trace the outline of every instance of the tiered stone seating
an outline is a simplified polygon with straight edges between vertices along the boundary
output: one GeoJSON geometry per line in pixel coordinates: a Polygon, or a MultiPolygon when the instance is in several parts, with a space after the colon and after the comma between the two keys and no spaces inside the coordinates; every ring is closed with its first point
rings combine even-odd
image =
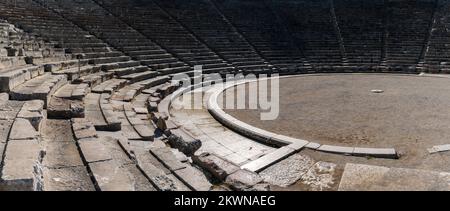
{"type": "Polygon", "coordinates": [[[185,155],[165,145],[161,140],[165,140],[165,136],[157,132],[156,123],[151,123],[151,116],[147,107],[151,98],[158,96],[162,98],[170,95],[176,88],[168,82],[168,76],[155,77],[152,81],[144,81],[128,84],[121,88],[116,89],[111,96],[107,94],[88,94],[86,98],[86,119],[72,119],[75,135],[80,145],[81,151],[87,162],[101,190],[134,190],[133,182],[137,179],[137,173],[131,173],[133,176],[130,180],[130,171],[123,167],[134,164],[140,169],[140,173],[155,186],[156,190],[211,190],[211,184],[201,171],[189,163],[185,155]],[[120,133],[102,131],[106,130],[118,130],[114,126],[108,125],[108,116],[113,117],[120,126],[120,133]],[[150,90],[155,90],[157,94],[149,94],[150,90]],[[111,169],[115,169],[115,174],[108,173],[111,169]],[[96,129],[103,132],[97,134],[96,129]],[[123,97],[132,92],[127,98],[123,97]]]}
{"type": "MultiPolygon", "coordinates": [[[[142,172],[138,169],[132,157],[130,156],[122,149],[116,136],[112,137],[108,136],[104,137],[99,136],[91,123],[85,119],[72,119],[72,126],[76,140],[80,148],[80,152],[84,159],[92,174],[93,180],[97,186],[97,190],[106,191],[153,191],[155,188],[142,172]]],[[[152,146],[153,142],[144,142],[152,146]]]]}
{"type": "Polygon", "coordinates": [[[283,72],[307,71],[308,67],[302,52],[296,45],[297,44],[293,41],[285,27],[280,22],[276,14],[265,4],[260,1],[246,1],[229,0],[225,1],[215,1],[218,7],[242,34],[256,49],[267,60],[283,72]]]}
{"type": "Polygon", "coordinates": [[[396,68],[413,68],[418,64],[422,51],[424,50],[425,40],[428,35],[428,31],[433,15],[434,2],[430,2],[420,1],[416,2],[404,1],[390,1],[387,6],[388,12],[387,30],[386,45],[386,55],[385,62],[390,66],[396,68]]]}
{"type": "MultiPolygon", "coordinates": [[[[220,181],[237,190],[250,190],[239,186],[239,178],[252,178],[251,188],[264,182],[257,173],[301,149],[303,145],[291,145],[275,149],[240,137],[230,131],[221,132],[223,127],[211,116],[205,120],[192,114],[181,116],[200,123],[190,130],[170,115],[171,100],[179,85],[168,81],[177,73],[186,73],[194,78],[192,67],[201,64],[205,73],[299,73],[324,70],[328,71],[359,70],[376,67],[380,64],[392,69],[415,67],[424,55],[425,65],[447,72],[448,20],[449,5],[442,3],[433,18],[434,3],[405,1],[305,0],[260,1],[248,0],[206,0],[186,1],[176,0],[128,1],[60,0],[17,0],[0,2],[0,17],[9,21],[0,21],[0,160],[0,190],[212,190],[212,184],[202,170],[207,170],[220,181]],[[220,167],[210,160],[229,167],[229,172],[221,172],[220,167]],[[224,155],[199,154],[214,149],[224,155]],[[221,146],[221,139],[231,140],[232,144],[221,146]],[[201,127],[215,120],[216,125],[201,127]]],[[[319,151],[334,152],[321,146],[319,151]]]]}
{"type": "Polygon", "coordinates": [[[44,68],[41,63],[62,59],[66,59],[64,54],[53,48],[49,44],[38,38],[27,34],[10,24],[4,21],[0,21],[0,37],[1,35],[0,44],[0,91],[4,91],[6,92],[10,91],[21,84],[44,73],[44,68]]]}
{"type": "Polygon", "coordinates": [[[109,50],[103,42],[71,23],[65,20],[54,13],[42,7],[33,1],[21,0],[14,2],[4,2],[0,8],[2,13],[1,16],[28,32],[42,36],[42,37],[60,47],[66,48],[66,51],[70,53],[87,53],[88,56],[92,56],[97,54],[91,54],[94,52],[109,52],[109,50]]]}
{"type": "MultiPolygon", "coordinates": [[[[171,53],[192,66],[201,65],[204,73],[223,73],[230,72],[234,70],[231,66],[210,49],[157,5],[151,1],[145,2],[134,0],[125,2],[118,0],[112,1],[98,1],[110,11],[128,24],[142,33],[166,49],[171,53]],[[125,13],[123,8],[126,8],[125,13]]],[[[164,54],[152,56],[156,59],[164,58],[169,55],[164,54]]]]}
{"type": "Polygon", "coordinates": [[[381,60],[381,54],[383,45],[384,19],[385,12],[384,1],[340,0],[336,0],[334,3],[336,15],[345,48],[347,62],[349,66],[359,66],[365,69],[376,68],[379,64],[381,60]]]}
{"type": "Polygon", "coordinates": [[[313,67],[317,69],[324,69],[334,71],[338,67],[342,65],[343,57],[333,22],[333,18],[330,11],[331,7],[330,1],[326,0],[311,1],[305,0],[287,0],[283,1],[272,1],[271,5],[284,21],[284,23],[292,34],[293,38],[302,43],[305,55],[313,67]]]}
{"type": "Polygon", "coordinates": [[[450,15],[448,12],[450,8],[450,4],[447,2],[442,2],[437,8],[433,24],[431,29],[431,33],[428,47],[426,51],[425,58],[425,67],[424,71],[430,71],[434,72],[441,71],[447,74],[450,60],[450,32],[447,30],[450,26],[450,15]]]}
{"type": "Polygon", "coordinates": [[[164,1],[157,0],[156,2],[173,17],[188,28],[207,45],[219,55],[236,67],[241,70],[252,72],[270,71],[274,68],[266,62],[247,41],[227,20],[214,5],[209,0],[193,1],[188,2],[176,0],[164,1]]]}
{"type": "Polygon", "coordinates": [[[51,70],[53,72],[67,69],[60,73],[68,75],[69,80],[73,80],[80,76],[95,72],[100,69],[105,71],[114,69],[139,67],[140,63],[135,61],[114,49],[104,42],[81,28],[63,18],[56,13],[46,8],[49,5],[35,3],[35,1],[19,0],[14,3],[8,2],[2,3],[0,9],[2,13],[0,17],[3,17],[26,31],[40,36],[51,42],[54,46],[64,48],[67,53],[72,53],[72,59],[77,59],[71,64],[78,64],[77,62],[81,61],[80,66],[91,65],[82,68],[81,71],[79,66],[75,65],[71,68],[63,68],[51,70]],[[76,74],[78,72],[81,74],[76,74]]]}
{"type": "MultiPolygon", "coordinates": [[[[119,61],[116,61],[120,69],[132,67],[139,69],[140,73],[137,77],[145,79],[152,77],[152,73],[147,69],[140,71],[147,67],[139,66],[139,62],[130,64],[130,58],[140,61],[140,64],[148,66],[154,71],[158,71],[164,74],[170,74],[187,71],[191,68],[168,53],[143,35],[126,24],[119,19],[109,13],[93,1],[66,1],[42,0],[43,4],[58,11],[61,15],[79,25],[83,26],[86,30],[104,40],[111,45],[121,50],[130,56],[130,57],[121,57],[119,61]]],[[[96,61],[99,63],[112,63],[106,58],[96,61]]]]}
{"type": "Polygon", "coordinates": [[[45,62],[55,61],[62,60],[66,59],[63,50],[59,48],[55,48],[52,44],[44,41],[41,37],[37,37],[26,33],[22,30],[18,28],[4,20],[0,20],[0,56],[5,57],[10,57],[6,60],[2,58],[2,66],[5,67],[8,65],[18,65],[35,63],[36,64],[41,64],[45,62]]]}

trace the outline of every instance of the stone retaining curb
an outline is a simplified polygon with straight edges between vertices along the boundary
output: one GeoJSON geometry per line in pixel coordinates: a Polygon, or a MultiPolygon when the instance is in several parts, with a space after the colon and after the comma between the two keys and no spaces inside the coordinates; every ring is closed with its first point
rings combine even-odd
{"type": "MultiPolygon", "coordinates": [[[[399,158],[394,148],[370,148],[348,147],[326,145],[322,145],[304,140],[290,137],[266,131],[243,122],[233,117],[222,110],[219,106],[217,102],[219,95],[227,89],[243,84],[256,81],[257,80],[247,80],[225,85],[225,86],[219,88],[215,88],[207,102],[207,108],[211,115],[217,120],[229,128],[243,135],[266,144],[281,147],[288,145],[297,144],[303,145],[307,148],[319,151],[340,154],[356,156],[366,156],[382,158],[389,158],[394,159],[399,158]]],[[[285,76],[279,78],[289,77],[293,77],[291,76],[285,76]]]]}

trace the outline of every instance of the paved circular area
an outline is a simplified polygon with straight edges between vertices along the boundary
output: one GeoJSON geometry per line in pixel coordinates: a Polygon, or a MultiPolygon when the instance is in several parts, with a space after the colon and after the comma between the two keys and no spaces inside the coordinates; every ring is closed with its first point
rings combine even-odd
{"type": "Polygon", "coordinates": [[[409,75],[353,74],[334,74],[330,75],[312,75],[284,78],[280,79],[280,115],[276,120],[266,121],[260,121],[261,110],[239,109],[225,109],[227,113],[244,122],[268,131],[323,144],[359,147],[393,147],[405,154],[424,154],[429,147],[442,144],[450,143],[450,79],[446,78],[409,75]]]}

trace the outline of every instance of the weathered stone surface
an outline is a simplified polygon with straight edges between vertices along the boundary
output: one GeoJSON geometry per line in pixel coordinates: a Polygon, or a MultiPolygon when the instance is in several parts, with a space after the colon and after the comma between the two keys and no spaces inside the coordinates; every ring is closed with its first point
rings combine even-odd
{"type": "Polygon", "coordinates": [[[102,191],[131,191],[135,190],[134,183],[133,185],[133,180],[127,170],[121,167],[113,161],[106,161],[102,162],[95,162],[90,164],[90,167],[96,181],[97,181],[98,185],[102,191]]]}
{"type": "Polygon", "coordinates": [[[111,160],[113,158],[108,150],[99,139],[94,138],[92,139],[85,139],[79,140],[79,145],[82,153],[86,161],[89,163],[101,161],[111,160]]]}
{"type": "Polygon", "coordinates": [[[49,168],[43,168],[43,190],[46,191],[95,191],[95,188],[85,167],[83,165],[78,167],[73,167],[57,169],[49,168]]]}
{"type": "Polygon", "coordinates": [[[138,114],[148,114],[149,113],[147,109],[146,108],[136,107],[135,106],[134,111],[138,114]]]}
{"type": "Polygon", "coordinates": [[[208,191],[211,189],[212,185],[208,180],[203,172],[196,168],[191,166],[186,166],[186,168],[180,169],[175,171],[175,173],[178,177],[179,178],[192,189],[196,191],[208,191]]]}
{"type": "Polygon", "coordinates": [[[162,147],[164,148],[151,148],[150,151],[154,156],[166,166],[169,170],[174,171],[182,169],[186,167],[186,165],[177,160],[175,156],[172,152],[170,148],[166,147],[162,147]]]}
{"type": "Polygon", "coordinates": [[[149,163],[153,165],[157,168],[161,170],[166,174],[170,174],[172,173],[162,162],[158,161],[158,159],[146,150],[141,150],[134,147],[133,148],[133,153],[135,157],[138,164],[139,165],[145,163],[149,163]]]}
{"type": "Polygon", "coordinates": [[[321,145],[317,143],[313,142],[308,143],[305,147],[307,148],[314,149],[318,149],[321,145]]]}
{"type": "Polygon", "coordinates": [[[226,184],[230,185],[231,188],[235,190],[245,190],[250,188],[263,181],[263,178],[262,178],[257,174],[253,172],[243,169],[241,169],[230,175],[226,178],[226,184]]]}
{"type": "Polygon", "coordinates": [[[72,125],[75,137],[79,140],[85,138],[94,138],[98,137],[97,133],[94,126],[91,122],[86,119],[72,119],[72,125]]]}
{"type": "Polygon", "coordinates": [[[139,163],[139,167],[146,175],[156,186],[158,190],[165,191],[189,191],[190,189],[183,184],[177,179],[173,176],[174,175],[164,173],[164,171],[158,168],[151,163],[150,162],[147,162],[143,163],[139,163]]]}
{"type": "Polygon", "coordinates": [[[152,141],[154,138],[154,129],[149,127],[148,125],[133,125],[134,128],[142,139],[143,140],[152,141]]]}
{"type": "Polygon", "coordinates": [[[44,102],[41,100],[34,100],[30,101],[26,101],[23,105],[22,108],[16,117],[28,120],[38,132],[39,129],[39,125],[43,117],[44,102]]]}
{"type": "Polygon", "coordinates": [[[34,182],[36,181],[34,171],[34,166],[40,165],[39,163],[41,154],[41,150],[39,144],[37,140],[10,140],[7,146],[2,173],[2,181],[0,185],[3,190],[34,190],[34,182]]]}
{"type": "Polygon", "coordinates": [[[43,166],[50,168],[58,168],[69,167],[84,166],[82,161],[77,147],[75,142],[46,142],[43,144],[46,154],[43,160],[43,166]]]}
{"type": "Polygon", "coordinates": [[[228,161],[223,159],[216,155],[207,153],[203,153],[198,156],[193,156],[193,161],[198,165],[207,170],[214,176],[219,179],[223,181],[229,175],[239,170],[240,168],[232,163],[228,161]]]}
{"type": "Polygon", "coordinates": [[[6,143],[0,141],[0,157],[3,157],[4,150],[6,145],[6,143]]]}
{"type": "Polygon", "coordinates": [[[310,188],[309,189],[309,190],[318,191],[330,190],[330,189],[337,181],[336,168],[336,164],[332,163],[319,161],[310,168],[308,172],[301,178],[301,182],[310,188]]]}
{"type": "Polygon", "coordinates": [[[446,191],[450,190],[449,182],[450,180],[450,174],[445,172],[440,172],[414,169],[396,168],[392,168],[359,164],[347,163],[339,185],[339,191],[417,191],[446,191]]]}
{"type": "Polygon", "coordinates": [[[330,145],[321,145],[317,150],[325,152],[327,152],[341,154],[351,155],[353,152],[354,148],[352,147],[333,146],[330,145]]]}
{"type": "Polygon", "coordinates": [[[245,191],[270,191],[270,185],[266,183],[260,183],[258,184],[257,184],[253,186],[246,189],[243,190],[245,191]]]}
{"type": "Polygon", "coordinates": [[[10,98],[16,100],[32,100],[36,99],[43,100],[45,104],[44,107],[47,105],[50,95],[54,93],[55,91],[66,83],[67,83],[67,78],[63,75],[53,75],[47,72],[45,75],[39,76],[28,81],[20,85],[13,89],[10,93],[10,98]]]}
{"type": "Polygon", "coordinates": [[[259,175],[263,178],[265,182],[282,187],[286,187],[291,185],[298,181],[303,175],[307,173],[310,168],[314,165],[314,160],[308,156],[297,154],[295,154],[271,166],[259,173],[259,175]]]}
{"type": "Polygon", "coordinates": [[[193,155],[202,145],[201,141],[197,139],[193,138],[193,136],[187,133],[185,130],[181,129],[171,129],[171,134],[168,139],[169,143],[172,147],[176,148],[182,152],[187,155],[193,155]]]}
{"type": "Polygon", "coordinates": [[[5,103],[9,100],[9,96],[8,93],[0,93],[0,105],[4,104],[5,103]]]}
{"type": "Polygon", "coordinates": [[[365,148],[355,147],[352,154],[358,156],[367,156],[385,158],[398,158],[398,156],[394,148],[365,148]]]}
{"type": "Polygon", "coordinates": [[[441,145],[433,146],[432,148],[428,149],[428,150],[430,154],[442,152],[450,151],[450,144],[444,144],[446,145],[441,145]]]}
{"type": "Polygon", "coordinates": [[[9,133],[11,129],[13,122],[12,120],[0,120],[0,143],[4,143],[5,144],[7,142],[9,133]]]}
{"type": "Polygon", "coordinates": [[[261,171],[266,168],[275,163],[281,160],[294,153],[295,153],[295,150],[289,147],[283,147],[278,149],[273,152],[266,155],[254,161],[252,161],[246,164],[241,167],[242,169],[246,169],[250,171],[257,172],[261,171]]]}
{"type": "Polygon", "coordinates": [[[14,123],[12,127],[9,139],[14,140],[30,140],[35,139],[37,138],[39,134],[38,133],[33,126],[28,120],[20,118],[17,118],[14,123]]]}
{"type": "Polygon", "coordinates": [[[123,168],[129,171],[133,180],[134,188],[135,191],[156,191],[156,190],[150,182],[142,173],[136,166],[135,164],[128,164],[130,165],[125,165],[123,168]]]}

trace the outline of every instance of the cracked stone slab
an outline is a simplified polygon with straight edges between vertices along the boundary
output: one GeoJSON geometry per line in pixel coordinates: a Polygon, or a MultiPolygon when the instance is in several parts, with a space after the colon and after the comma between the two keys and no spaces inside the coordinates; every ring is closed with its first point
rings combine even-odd
{"type": "Polygon", "coordinates": [[[29,140],[36,139],[39,135],[39,134],[33,126],[30,121],[21,118],[17,118],[14,122],[13,126],[12,127],[9,139],[14,140],[29,140]]]}
{"type": "Polygon", "coordinates": [[[95,138],[93,139],[85,139],[79,140],[79,145],[82,153],[86,161],[89,163],[101,161],[111,160],[112,158],[111,154],[104,144],[99,141],[100,140],[95,138]]]}
{"type": "Polygon", "coordinates": [[[134,187],[135,191],[156,191],[156,190],[150,182],[142,173],[136,166],[135,164],[128,164],[130,165],[126,165],[122,168],[124,168],[130,172],[130,174],[134,182],[134,187]]]}
{"type": "Polygon", "coordinates": [[[8,139],[8,135],[11,129],[13,122],[14,121],[8,120],[0,120],[0,143],[6,143],[8,139]]]}
{"type": "Polygon", "coordinates": [[[227,177],[225,182],[229,185],[235,190],[245,190],[254,186],[259,183],[263,182],[263,178],[258,175],[259,174],[244,169],[240,169],[227,177]]]}
{"type": "Polygon", "coordinates": [[[336,153],[340,154],[351,155],[353,152],[354,148],[352,147],[333,146],[331,145],[322,145],[316,150],[320,151],[332,153],[336,153]]]}
{"type": "Polygon", "coordinates": [[[46,153],[43,160],[43,164],[45,167],[54,168],[73,167],[80,166],[84,166],[82,161],[77,147],[75,142],[44,142],[44,146],[46,153]]]}
{"type": "Polygon", "coordinates": [[[307,173],[310,168],[314,165],[315,161],[311,157],[299,154],[295,154],[271,166],[259,173],[259,174],[264,180],[266,182],[270,184],[275,185],[282,187],[287,187],[293,184],[299,180],[303,175],[307,173]]]}
{"type": "Polygon", "coordinates": [[[86,167],[82,166],[77,167],[71,167],[67,168],[55,169],[43,168],[43,190],[46,191],[95,191],[95,188],[87,171],[86,167]]]}

